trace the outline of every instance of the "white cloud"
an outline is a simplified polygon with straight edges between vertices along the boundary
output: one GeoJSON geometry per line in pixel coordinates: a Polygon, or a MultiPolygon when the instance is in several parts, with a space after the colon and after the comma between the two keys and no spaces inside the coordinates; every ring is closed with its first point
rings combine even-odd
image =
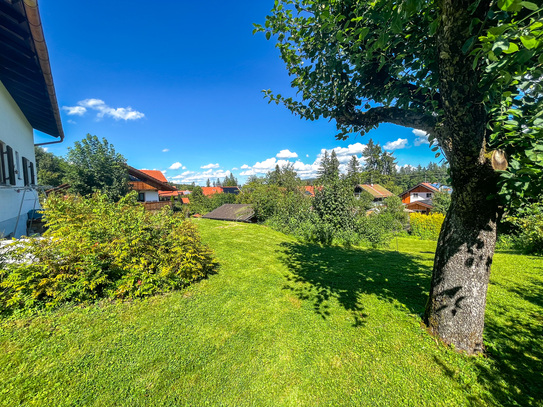
{"type": "Polygon", "coordinates": [[[167,168],[171,170],[176,170],[181,168],[184,166],[179,162],[175,162],[177,163],[173,163],[170,167],[167,168]]]}
{"type": "Polygon", "coordinates": [[[214,164],[211,163],[206,165],[200,167],[200,168],[205,169],[212,169],[219,168],[219,164],[218,163],[214,164]]]}
{"type": "Polygon", "coordinates": [[[160,171],[164,174],[166,174],[167,171],[165,170],[160,171]]]}
{"type": "Polygon", "coordinates": [[[408,141],[407,139],[398,138],[398,139],[394,141],[388,142],[383,146],[384,149],[389,150],[394,150],[406,148],[408,141]]]}
{"type": "Polygon", "coordinates": [[[87,109],[85,107],[81,106],[63,106],[62,109],[66,111],[68,115],[70,115],[83,116],[87,111],[87,109]]]}
{"type": "Polygon", "coordinates": [[[251,167],[246,164],[245,164],[241,166],[241,169],[250,169],[251,167]]]}
{"type": "Polygon", "coordinates": [[[43,150],[47,152],[49,149],[48,147],[42,147],[43,150]]]}
{"type": "Polygon", "coordinates": [[[77,124],[77,122],[73,120],[69,119],[66,121],[71,124],[77,124]]]}
{"type": "Polygon", "coordinates": [[[326,150],[329,154],[334,150],[340,163],[347,164],[353,155],[358,156],[362,154],[366,147],[366,145],[359,143],[355,143],[353,144],[347,146],[349,147],[338,147],[328,150],[322,148],[320,153],[317,157],[317,161],[321,162],[320,161],[326,150]]]}
{"type": "Polygon", "coordinates": [[[86,99],[78,102],[76,106],[64,106],[63,108],[67,113],[69,115],[75,115],[82,116],[90,109],[97,111],[97,117],[102,118],[106,116],[111,117],[116,120],[136,120],[145,117],[144,113],[135,110],[130,107],[124,107],[114,108],[107,105],[103,100],[91,98],[92,99],[86,99]]]}
{"type": "Polygon", "coordinates": [[[236,170],[240,170],[236,167],[232,168],[232,171],[236,170]]]}
{"type": "Polygon", "coordinates": [[[428,133],[424,131],[416,129],[414,129],[413,132],[417,137],[414,141],[414,145],[417,146],[419,146],[425,144],[429,144],[428,135],[428,133]]]}
{"type": "Polygon", "coordinates": [[[214,180],[218,178],[222,179],[228,176],[232,173],[228,169],[227,171],[221,170],[213,171],[213,169],[208,169],[210,170],[204,172],[200,172],[186,171],[179,175],[167,179],[172,180],[181,183],[192,183],[204,185],[207,179],[214,180]]]}
{"type": "Polygon", "coordinates": [[[297,158],[298,156],[298,154],[287,149],[283,150],[282,150],[275,156],[278,158],[297,158]]]}
{"type": "Polygon", "coordinates": [[[161,151],[163,152],[167,152],[171,151],[167,148],[166,148],[161,151]]]}

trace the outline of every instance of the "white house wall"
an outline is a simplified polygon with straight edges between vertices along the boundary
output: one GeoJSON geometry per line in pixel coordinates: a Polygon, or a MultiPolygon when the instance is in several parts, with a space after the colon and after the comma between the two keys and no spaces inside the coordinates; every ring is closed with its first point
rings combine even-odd
{"type": "Polygon", "coordinates": [[[5,185],[0,183],[0,236],[10,236],[15,232],[14,238],[26,234],[27,211],[39,208],[36,189],[24,186],[22,160],[23,156],[33,163],[35,177],[37,177],[37,171],[35,163],[33,129],[3,84],[0,81],[0,141],[4,146],[9,146],[13,149],[16,183],[15,185],[5,185]],[[17,231],[14,230],[17,223],[17,231]]]}
{"type": "Polygon", "coordinates": [[[432,200],[433,198],[433,193],[427,192],[429,193],[423,192],[419,192],[417,193],[410,193],[410,202],[413,202],[425,200],[432,200]],[[427,194],[430,194],[429,198],[428,196],[427,198],[427,194]]]}

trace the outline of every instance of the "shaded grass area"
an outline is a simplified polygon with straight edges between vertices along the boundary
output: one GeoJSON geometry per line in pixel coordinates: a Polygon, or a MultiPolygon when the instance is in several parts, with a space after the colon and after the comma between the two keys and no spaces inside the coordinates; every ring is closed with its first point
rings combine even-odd
{"type": "Polygon", "coordinates": [[[440,345],[421,328],[419,313],[424,310],[435,243],[399,238],[399,251],[350,249],[303,244],[263,226],[198,220],[203,238],[215,251],[220,264],[219,273],[185,290],[130,303],[102,303],[82,308],[68,307],[44,316],[4,322],[0,327],[0,405],[56,405],[60,406],[149,405],[299,406],[380,405],[541,405],[542,360],[541,323],[543,313],[541,259],[507,254],[497,254],[489,294],[485,340],[491,357],[467,358],[440,345]]]}

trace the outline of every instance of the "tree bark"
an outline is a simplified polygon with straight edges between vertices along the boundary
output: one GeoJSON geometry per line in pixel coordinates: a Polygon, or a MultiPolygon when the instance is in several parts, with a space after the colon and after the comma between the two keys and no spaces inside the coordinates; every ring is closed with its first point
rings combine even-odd
{"type": "Polygon", "coordinates": [[[441,231],[435,257],[429,300],[426,307],[425,322],[433,334],[439,337],[442,341],[470,354],[481,352],[483,348],[483,332],[487,290],[496,238],[496,227],[499,216],[497,200],[488,198],[496,188],[496,178],[489,168],[479,168],[479,173],[475,173],[468,184],[454,186],[452,202],[441,231]]]}
{"type": "Polygon", "coordinates": [[[472,0],[440,0],[441,18],[437,41],[440,90],[444,115],[436,129],[438,140],[449,160],[453,191],[452,202],[441,231],[435,257],[430,294],[425,313],[425,321],[431,332],[439,337],[442,341],[470,354],[477,353],[483,350],[483,333],[486,296],[495,244],[499,205],[497,198],[497,176],[486,156],[485,128],[487,119],[482,95],[479,88],[479,74],[472,67],[472,58],[460,50],[472,34],[469,25],[475,16],[482,21],[488,10],[489,1],[481,1],[477,10],[470,9],[472,0]]]}

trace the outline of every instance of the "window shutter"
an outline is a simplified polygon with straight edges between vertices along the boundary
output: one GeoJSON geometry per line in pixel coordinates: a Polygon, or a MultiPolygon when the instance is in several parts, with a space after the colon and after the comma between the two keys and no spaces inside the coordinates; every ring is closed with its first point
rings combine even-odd
{"type": "Polygon", "coordinates": [[[22,157],[22,161],[24,184],[25,186],[29,185],[28,172],[28,161],[26,157],[22,157]]]}
{"type": "Polygon", "coordinates": [[[5,166],[4,151],[4,147],[2,143],[0,141],[0,184],[6,184],[6,179],[5,166]]]}
{"type": "Polygon", "coordinates": [[[31,185],[35,185],[35,179],[34,164],[33,162],[29,162],[30,168],[30,181],[31,185]]]}
{"type": "Polygon", "coordinates": [[[10,146],[6,146],[7,157],[8,171],[9,184],[12,185],[16,185],[15,170],[14,165],[13,150],[10,146]]]}

